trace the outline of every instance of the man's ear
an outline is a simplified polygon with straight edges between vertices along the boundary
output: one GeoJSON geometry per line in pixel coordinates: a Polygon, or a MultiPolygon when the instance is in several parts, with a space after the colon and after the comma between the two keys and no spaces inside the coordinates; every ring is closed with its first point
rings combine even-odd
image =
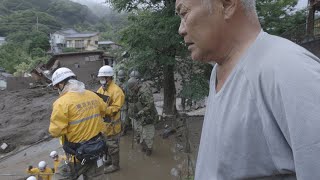
{"type": "Polygon", "coordinates": [[[240,4],[239,0],[221,0],[223,7],[223,13],[224,17],[226,20],[231,18],[235,13],[236,10],[240,4]]]}

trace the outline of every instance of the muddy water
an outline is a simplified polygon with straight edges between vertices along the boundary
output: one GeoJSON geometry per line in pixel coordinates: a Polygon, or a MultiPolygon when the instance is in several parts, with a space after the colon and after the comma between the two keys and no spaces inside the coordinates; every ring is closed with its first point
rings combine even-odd
{"type": "MultiPolygon", "coordinates": [[[[155,139],[153,154],[149,157],[142,152],[139,145],[135,144],[133,149],[131,145],[131,135],[123,136],[120,142],[120,171],[107,175],[103,175],[102,179],[109,180],[172,180],[176,180],[180,178],[171,175],[173,170],[178,168],[183,159],[180,155],[176,154],[174,149],[174,145],[170,139],[163,140],[157,135],[155,139]]],[[[48,155],[53,150],[58,150],[58,152],[62,154],[62,150],[59,146],[58,141],[55,139],[48,142],[46,142],[28,149],[4,161],[0,162],[0,174],[14,174],[25,175],[24,170],[30,165],[36,166],[39,161],[44,160],[48,163],[50,167],[54,167],[48,155]]],[[[0,180],[8,180],[19,179],[16,177],[0,176],[0,180]]]]}

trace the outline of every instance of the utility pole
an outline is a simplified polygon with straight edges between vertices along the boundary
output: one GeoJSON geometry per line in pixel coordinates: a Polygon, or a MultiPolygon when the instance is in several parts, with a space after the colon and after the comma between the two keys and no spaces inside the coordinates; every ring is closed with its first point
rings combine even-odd
{"type": "Polygon", "coordinates": [[[38,32],[38,28],[39,24],[38,21],[38,17],[37,15],[37,20],[36,29],[38,32]]]}

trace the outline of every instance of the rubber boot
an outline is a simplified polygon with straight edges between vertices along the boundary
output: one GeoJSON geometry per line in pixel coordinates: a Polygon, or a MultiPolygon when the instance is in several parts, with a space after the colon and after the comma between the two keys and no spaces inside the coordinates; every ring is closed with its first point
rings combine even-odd
{"type": "Polygon", "coordinates": [[[110,156],[107,156],[107,159],[104,163],[105,166],[108,166],[112,164],[112,161],[110,156]]]}
{"type": "Polygon", "coordinates": [[[151,156],[152,152],[152,149],[148,148],[146,150],[146,154],[147,156],[151,156]]]}
{"type": "Polygon", "coordinates": [[[106,168],[104,169],[104,173],[106,174],[114,172],[119,170],[120,169],[119,164],[119,152],[116,153],[111,155],[112,164],[106,168]]]}
{"type": "Polygon", "coordinates": [[[148,149],[147,145],[143,142],[141,144],[141,150],[142,152],[146,152],[147,148],[148,149]]]}

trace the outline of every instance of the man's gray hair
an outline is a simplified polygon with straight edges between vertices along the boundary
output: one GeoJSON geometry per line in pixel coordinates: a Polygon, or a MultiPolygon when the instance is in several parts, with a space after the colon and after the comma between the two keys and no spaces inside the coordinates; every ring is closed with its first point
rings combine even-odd
{"type": "Polygon", "coordinates": [[[256,1],[254,0],[241,0],[242,4],[245,9],[247,13],[255,13],[256,15],[256,1]]]}
{"type": "MultiPolygon", "coordinates": [[[[256,1],[254,0],[241,0],[241,2],[245,10],[247,15],[252,14],[252,13],[257,14],[256,11],[256,1]]],[[[212,1],[214,0],[202,0],[203,5],[204,5],[210,8],[210,11],[212,11],[212,1]]]]}

